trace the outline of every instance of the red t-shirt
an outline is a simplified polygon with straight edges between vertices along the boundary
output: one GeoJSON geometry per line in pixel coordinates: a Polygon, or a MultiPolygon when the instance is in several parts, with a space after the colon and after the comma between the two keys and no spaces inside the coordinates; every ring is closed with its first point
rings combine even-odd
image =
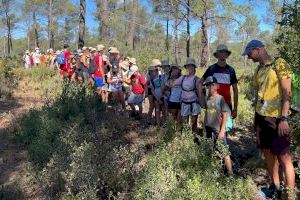
{"type": "Polygon", "coordinates": [[[64,70],[65,71],[69,70],[70,68],[70,63],[71,55],[70,51],[66,50],[64,50],[64,59],[66,60],[66,64],[62,64],[60,65],[60,69],[64,70]]]}
{"type": "Polygon", "coordinates": [[[144,88],[146,84],[146,81],[144,77],[140,74],[136,72],[130,77],[131,81],[131,89],[133,93],[139,95],[144,93],[144,88]]]}
{"type": "Polygon", "coordinates": [[[102,77],[103,79],[104,75],[104,61],[102,56],[101,55],[97,55],[94,57],[94,61],[96,66],[96,71],[94,73],[94,77],[102,77]]]}

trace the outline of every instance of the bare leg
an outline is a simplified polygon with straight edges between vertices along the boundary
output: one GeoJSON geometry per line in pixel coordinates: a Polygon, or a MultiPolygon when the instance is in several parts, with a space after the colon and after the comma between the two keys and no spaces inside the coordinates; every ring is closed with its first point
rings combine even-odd
{"type": "Polygon", "coordinates": [[[224,162],[225,160],[225,165],[229,174],[233,174],[232,162],[230,157],[228,154],[226,157],[225,155],[224,162]]]}
{"type": "Polygon", "coordinates": [[[279,164],[277,159],[276,156],[271,153],[270,149],[263,149],[263,153],[266,161],[267,167],[267,169],[272,181],[275,185],[280,185],[279,170],[279,164]]]}
{"type": "Polygon", "coordinates": [[[286,184],[288,188],[293,190],[295,187],[295,171],[293,166],[292,159],[290,153],[285,153],[287,154],[279,155],[277,156],[280,163],[283,167],[283,169],[285,177],[285,184],[286,184]]]}

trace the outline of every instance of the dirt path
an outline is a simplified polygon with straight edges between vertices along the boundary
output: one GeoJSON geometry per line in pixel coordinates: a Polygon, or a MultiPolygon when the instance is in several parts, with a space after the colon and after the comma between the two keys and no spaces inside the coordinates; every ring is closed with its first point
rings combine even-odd
{"type": "Polygon", "coordinates": [[[0,172],[0,199],[45,199],[40,186],[38,184],[30,182],[30,177],[27,172],[28,164],[27,153],[24,148],[15,141],[13,132],[14,134],[18,128],[16,121],[31,109],[36,108],[40,108],[43,104],[42,100],[38,92],[32,88],[28,87],[26,81],[21,81],[10,100],[0,101],[0,172]]]}

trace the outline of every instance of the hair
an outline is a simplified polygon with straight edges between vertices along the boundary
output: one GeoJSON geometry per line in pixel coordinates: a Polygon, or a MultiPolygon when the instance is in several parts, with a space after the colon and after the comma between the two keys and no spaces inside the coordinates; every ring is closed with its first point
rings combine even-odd
{"type": "MultiPolygon", "coordinates": [[[[180,68],[176,68],[178,69],[178,77],[177,78],[181,76],[181,74],[182,70],[180,68]]],[[[171,76],[173,70],[171,69],[173,69],[172,66],[169,72],[169,78],[170,80],[171,76]]]]}
{"type": "Polygon", "coordinates": [[[69,45],[68,44],[64,44],[63,47],[65,49],[69,48],[69,45]]]}

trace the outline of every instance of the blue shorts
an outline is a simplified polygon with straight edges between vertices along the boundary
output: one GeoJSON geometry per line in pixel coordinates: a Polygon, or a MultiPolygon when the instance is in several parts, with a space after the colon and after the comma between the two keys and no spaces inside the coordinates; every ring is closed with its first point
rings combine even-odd
{"type": "Polygon", "coordinates": [[[133,93],[134,92],[131,92],[127,100],[128,104],[133,104],[142,105],[143,100],[143,96],[142,94],[138,95],[133,93]]]}
{"type": "Polygon", "coordinates": [[[93,78],[95,79],[95,84],[96,88],[100,88],[104,86],[104,82],[102,77],[97,77],[93,78]]]}

